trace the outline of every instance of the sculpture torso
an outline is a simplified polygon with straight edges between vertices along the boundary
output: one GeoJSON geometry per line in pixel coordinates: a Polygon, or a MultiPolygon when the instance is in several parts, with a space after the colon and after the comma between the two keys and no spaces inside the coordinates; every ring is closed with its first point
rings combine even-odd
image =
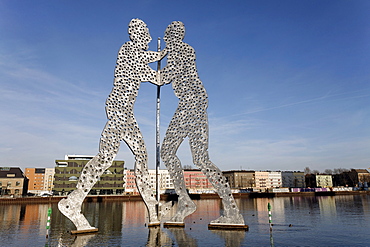
{"type": "Polygon", "coordinates": [[[170,65],[168,68],[172,78],[172,86],[174,90],[175,94],[179,99],[179,107],[183,110],[190,110],[195,111],[204,110],[207,106],[208,102],[207,99],[208,97],[205,89],[198,75],[195,62],[196,58],[194,49],[189,45],[183,42],[181,42],[169,47],[169,53],[167,59],[167,64],[170,65]]]}

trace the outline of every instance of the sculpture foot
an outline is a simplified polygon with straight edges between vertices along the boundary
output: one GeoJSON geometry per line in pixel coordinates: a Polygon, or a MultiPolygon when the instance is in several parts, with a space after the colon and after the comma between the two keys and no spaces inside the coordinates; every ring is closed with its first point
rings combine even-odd
{"type": "Polygon", "coordinates": [[[156,210],[156,209],[158,205],[157,201],[150,201],[147,203],[147,207],[149,216],[149,221],[148,226],[156,226],[160,225],[160,221],[158,220],[158,216],[156,210]]]}
{"type": "Polygon", "coordinates": [[[188,201],[184,203],[179,200],[179,204],[177,210],[177,211],[173,217],[167,222],[172,223],[177,223],[179,224],[184,222],[184,218],[193,213],[196,211],[196,206],[193,201],[189,200],[188,201]]]}
{"type": "Polygon", "coordinates": [[[70,198],[66,198],[68,199],[63,199],[58,203],[58,207],[61,213],[71,220],[74,224],[76,227],[78,231],[96,229],[96,228],[91,226],[87,220],[81,212],[81,203],[70,200],[70,198]]]}
{"type": "Polygon", "coordinates": [[[162,218],[166,215],[167,215],[168,212],[171,211],[171,210],[173,206],[172,204],[174,203],[172,201],[168,201],[170,202],[162,203],[158,204],[160,205],[160,218],[162,218]]]}
{"type": "Polygon", "coordinates": [[[153,227],[160,226],[160,222],[158,221],[152,221],[148,223],[148,227],[153,227]]]}
{"type": "Polygon", "coordinates": [[[217,219],[210,222],[210,225],[215,224],[235,225],[244,225],[245,223],[242,215],[238,213],[232,216],[226,217],[228,216],[221,216],[217,219]]]}

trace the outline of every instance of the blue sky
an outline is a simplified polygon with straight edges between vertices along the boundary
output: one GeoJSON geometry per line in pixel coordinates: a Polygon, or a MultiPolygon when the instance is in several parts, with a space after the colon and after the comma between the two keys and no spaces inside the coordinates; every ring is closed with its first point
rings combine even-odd
{"type": "MultiPolygon", "coordinates": [[[[209,94],[210,157],[212,161],[223,170],[239,169],[272,170],[303,170],[305,166],[319,170],[338,168],[369,168],[370,162],[370,1],[216,1],[88,1],[0,0],[0,166],[41,167],[53,167],[56,159],[63,159],[65,154],[96,154],[101,133],[106,121],[105,100],[112,88],[114,67],[118,48],[128,40],[127,26],[132,17],[146,21],[153,39],[149,49],[156,50],[156,38],[161,37],[168,24],[175,20],[181,20],[186,26],[185,41],[196,49],[198,73],[209,94]]],[[[155,111],[156,87],[148,83],[142,83],[135,107],[135,112],[149,152],[149,168],[155,168],[155,111]]],[[[162,86],[161,103],[161,138],[178,104],[171,86],[162,86]]],[[[125,160],[127,167],[133,168],[133,157],[123,142],[117,159],[125,160]]],[[[192,165],[188,144],[186,140],[178,151],[183,165],[192,165]]]]}

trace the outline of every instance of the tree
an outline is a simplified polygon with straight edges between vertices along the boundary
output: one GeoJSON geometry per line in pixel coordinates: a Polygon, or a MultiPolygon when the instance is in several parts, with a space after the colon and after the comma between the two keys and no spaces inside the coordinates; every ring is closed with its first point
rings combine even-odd
{"type": "Polygon", "coordinates": [[[350,170],[343,168],[334,168],[334,169],[333,173],[336,174],[340,174],[344,172],[348,172],[350,170]]]}
{"type": "Polygon", "coordinates": [[[318,174],[321,173],[317,170],[312,170],[312,174],[318,174]]]}
{"type": "Polygon", "coordinates": [[[304,174],[311,174],[311,169],[309,167],[305,167],[304,170],[304,174]]]}
{"type": "Polygon", "coordinates": [[[324,172],[326,174],[333,174],[333,170],[331,169],[325,169],[324,172]]]}
{"type": "Polygon", "coordinates": [[[193,169],[191,165],[185,165],[184,164],[183,169],[193,169]]]}

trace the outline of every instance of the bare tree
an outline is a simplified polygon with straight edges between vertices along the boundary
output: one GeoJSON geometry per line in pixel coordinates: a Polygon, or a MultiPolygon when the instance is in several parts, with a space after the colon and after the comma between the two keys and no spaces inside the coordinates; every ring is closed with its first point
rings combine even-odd
{"type": "Polygon", "coordinates": [[[312,174],[319,174],[320,173],[319,170],[312,170],[312,174]]]}
{"type": "Polygon", "coordinates": [[[184,164],[183,169],[192,169],[194,168],[190,165],[185,165],[184,164]]]}
{"type": "Polygon", "coordinates": [[[349,170],[350,169],[342,168],[334,168],[334,169],[333,173],[336,174],[340,174],[344,172],[348,172],[349,170]]]}
{"type": "Polygon", "coordinates": [[[326,174],[333,174],[333,170],[331,169],[325,169],[324,172],[326,174]]]}
{"type": "Polygon", "coordinates": [[[304,170],[304,174],[311,174],[311,169],[309,167],[305,167],[304,170]]]}

